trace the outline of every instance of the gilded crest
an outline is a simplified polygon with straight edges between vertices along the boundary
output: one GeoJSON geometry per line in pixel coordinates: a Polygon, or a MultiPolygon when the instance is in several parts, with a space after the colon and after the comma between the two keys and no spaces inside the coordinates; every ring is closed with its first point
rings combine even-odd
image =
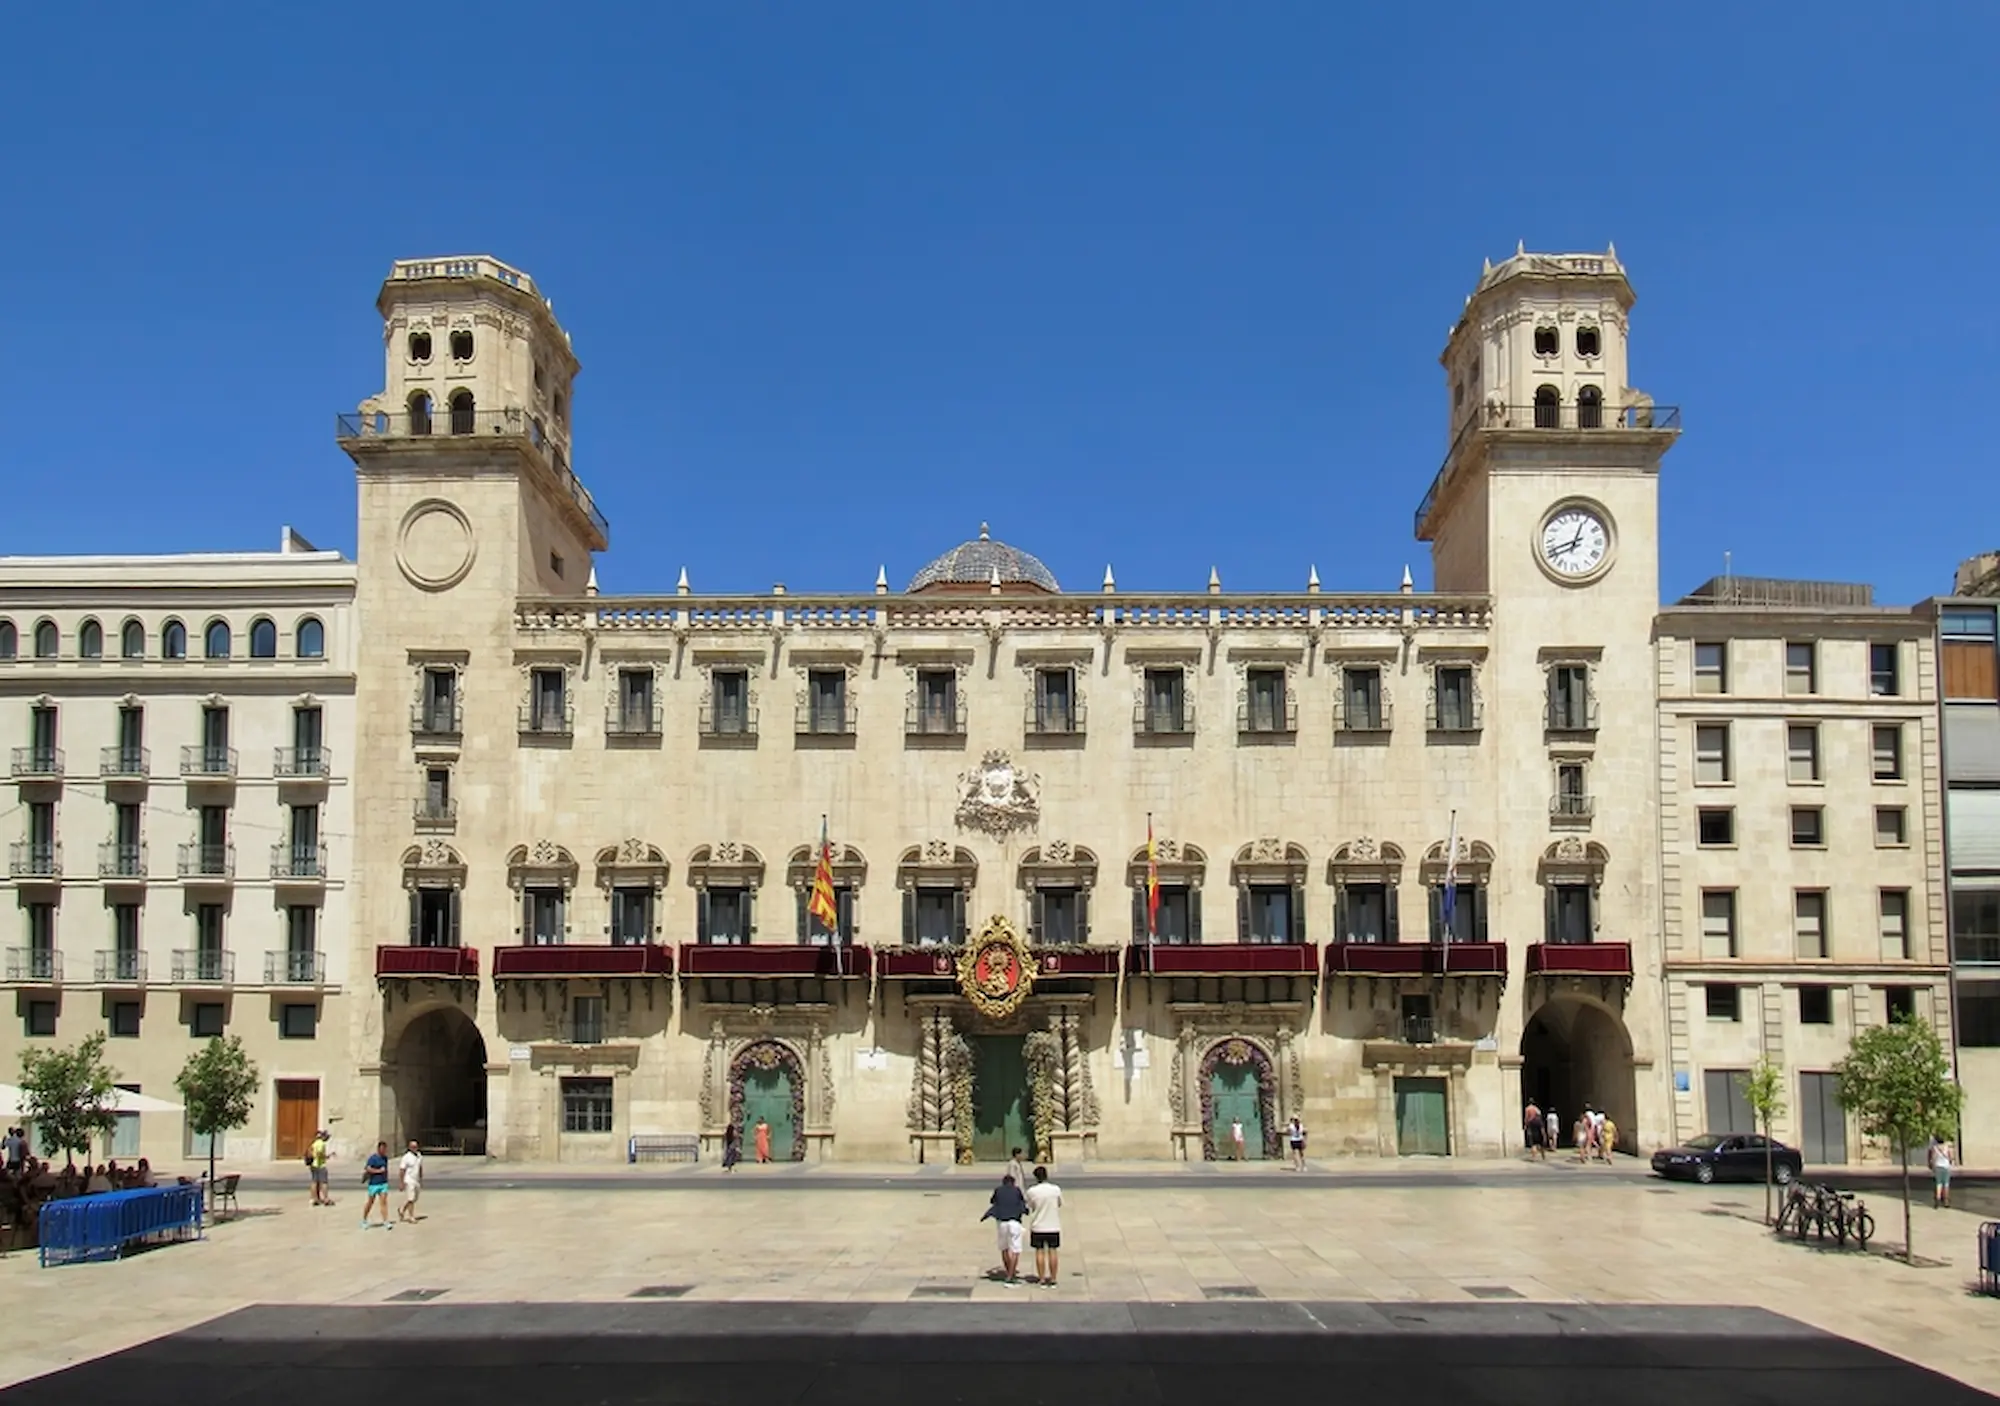
{"type": "Polygon", "coordinates": [[[1012,923],[1003,915],[995,915],[986,921],[960,958],[957,973],[960,992],[979,1014],[991,1020],[1004,1020],[1012,1016],[1031,993],[1036,974],[1027,945],[1012,923]]]}

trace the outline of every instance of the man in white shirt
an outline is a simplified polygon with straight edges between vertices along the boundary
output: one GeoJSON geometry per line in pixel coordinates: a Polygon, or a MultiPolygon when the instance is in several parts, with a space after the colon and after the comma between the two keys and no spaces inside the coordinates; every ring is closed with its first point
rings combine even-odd
{"type": "Polygon", "coordinates": [[[1029,1209],[1027,1226],[1031,1245],[1035,1256],[1036,1278],[1043,1286],[1054,1286],[1059,1276],[1059,1253],[1061,1237],[1060,1210],[1062,1199],[1060,1188],[1049,1181],[1046,1166],[1036,1166],[1033,1170],[1033,1182],[1024,1195],[1029,1209]]]}
{"type": "Polygon", "coordinates": [[[398,1219],[405,1222],[416,1223],[416,1209],[421,1192],[422,1170],[423,1159],[417,1141],[411,1139],[407,1144],[407,1149],[400,1161],[400,1169],[403,1200],[398,1209],[398,1219]]]}
{"type": "Polygon", "coordinates": [[[1245,1138],[1243,1126],[1240,1120],[1233,1120],[1231,1126],[1232,1160],[1240,1161],[1245,1160],[1245,1138]]]}

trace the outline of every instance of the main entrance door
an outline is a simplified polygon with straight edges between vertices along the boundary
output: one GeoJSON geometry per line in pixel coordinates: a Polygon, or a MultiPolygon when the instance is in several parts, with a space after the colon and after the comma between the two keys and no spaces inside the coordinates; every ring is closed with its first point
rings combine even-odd
{"type": "Polygon", "coordinates": [[[1243,1127],[1244,1155],[1251,1159],[1262,1159],[1265,1151],[1265,1139],[1262,1125],[1257,1072],[1250,1064],[1217,1063],[1211,1076],[1211,1099],[1214,1112],[1211,1134],[1217,1157],[1226,1160],[1235,1156],[1232,1134],[1233,1125],[1240,1121],[1243,1127]]]}
{"type": "Polygon", "coordinates": [[[276,1086],[275,1156],[281,1159],[302,1157],[311,1144],[318,1125],[319,1087],[317,1080],[278,1080],[276,1086]]]}
{"type": "Polygon", "coordinates": [[[973,1155],[981,1161],[1006,1161],[1011,1149],[1018,1147],[1033,1161],[1034,1148],[1024,1054],[1024,1036],[975,1036],[970,1038],[975,1060],[974,1081],[973,1155]]]}
{"type": "Polygon", "coordinates": [[[794,1127],[792,1081],[789,1071],[782,1065],[769,1068],[747,1068],[743,1075],[743,1116],[742,1133],[745,1150],[751,1156],[756,1155],[755,1130],[760,1120],[768,1124],[770,1131],[770,1154],[773,1161],[790,1161],[794,1155],[794,1141],[798,1130],[794,1127]]]}
{"type": "Polygon", "coordinates": [[[1440,1078],[1412,1078],[1396,1078],[1394,1088],[1399,1155],[1449,1155],[1446,1082],[1440,1078]]]}

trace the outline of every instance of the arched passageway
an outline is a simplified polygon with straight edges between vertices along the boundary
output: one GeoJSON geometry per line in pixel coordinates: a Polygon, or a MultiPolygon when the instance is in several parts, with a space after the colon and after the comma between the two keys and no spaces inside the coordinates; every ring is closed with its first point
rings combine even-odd
{"type": "Polygon", "coordinates": [[[416,1139],[426,1150],[484,1152],[487,1122],[486,1051],[484,1041],[473,1021],[458,1009],[440,1008],[416,1017],[404,1029],[395,1046],[392,1064],[393,1115],[383,1121],[399,1140],[416,1139]]]}
{"type": "Polygon", "coordinates": [[[1635,1082],[1630,1039],[1617,1015],[1604,1007],[1578,997],[1558,996],[1547,1001],[1530,1016],[1521,1044],[1523,1096],[1545,1110],[1552,1108],[1558,1113],[1561,1145],[1571,1145],[1573,1125],[1586,1105],[1604,1111],[1616,1125],[1618,1150],[1634,1154],[1638,1148],[1635,1082]]]}

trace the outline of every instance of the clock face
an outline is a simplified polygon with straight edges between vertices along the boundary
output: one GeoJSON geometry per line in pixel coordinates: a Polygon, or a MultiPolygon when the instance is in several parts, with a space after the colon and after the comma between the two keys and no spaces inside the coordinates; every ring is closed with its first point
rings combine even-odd
{"type": "Polygon", "coordinates": [[[1593,574],[1604,564],[1610,546],[1607,526],[1599,515],[1585,508],[1570,507],[1563,509],[1550,518],[1543,529],[1539,546],[1543,561],[1558,575],[1579,578],[1593,574]]]}

